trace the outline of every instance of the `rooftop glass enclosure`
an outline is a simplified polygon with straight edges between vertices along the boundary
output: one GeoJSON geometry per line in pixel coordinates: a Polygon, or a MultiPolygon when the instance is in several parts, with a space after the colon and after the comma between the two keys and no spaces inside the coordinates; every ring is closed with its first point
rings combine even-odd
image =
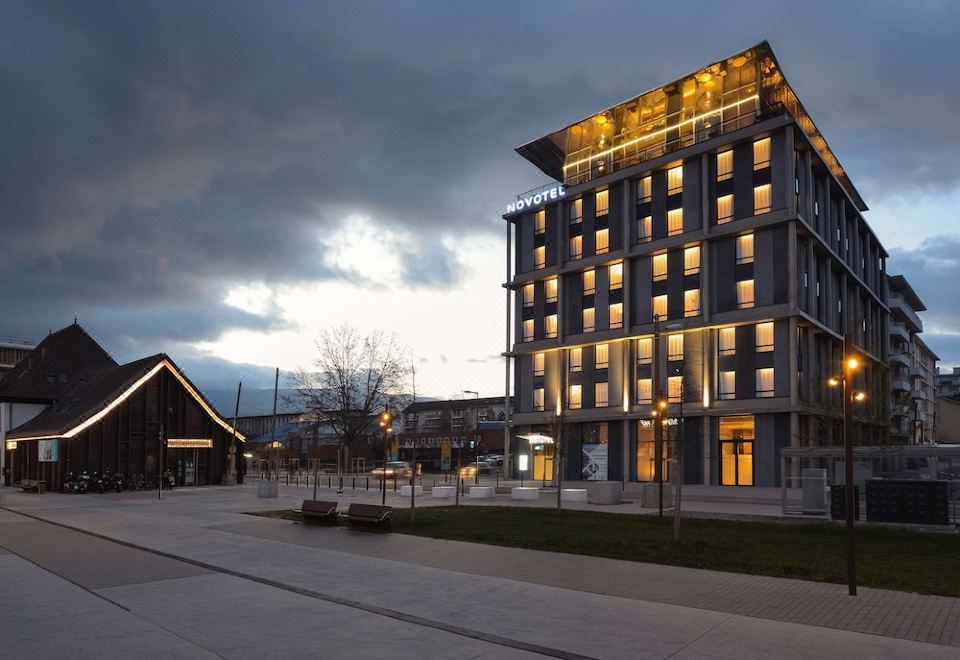
{"type": "Polygon", "coordinates": [[[786,81],[767,41],[710,65],[692,74],[648,92],[518,148],[517,152],[551,177],[568,185],[579,184],[750,125],[762,119],[786,113],[795,118],[834,175],[847,191],[862,212],[866,207],[826,142],[786,81]]]}

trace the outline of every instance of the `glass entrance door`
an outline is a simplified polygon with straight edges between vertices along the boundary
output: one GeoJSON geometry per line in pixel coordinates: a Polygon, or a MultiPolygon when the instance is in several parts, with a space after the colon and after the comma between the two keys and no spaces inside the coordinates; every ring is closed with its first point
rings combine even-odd
{"type": "Polygon", "coordinates": [[[741,440],[739,441],[721,441],[721,484],[727,486],[753,486],[753,440],[741,440]]]}
{"type": "Polygon", "coordinates": [[[189,450],[185,452],[184,461],[184,471],[183,482],[184,486],[191,486],[196,485],[196,450],[189,450]]]}

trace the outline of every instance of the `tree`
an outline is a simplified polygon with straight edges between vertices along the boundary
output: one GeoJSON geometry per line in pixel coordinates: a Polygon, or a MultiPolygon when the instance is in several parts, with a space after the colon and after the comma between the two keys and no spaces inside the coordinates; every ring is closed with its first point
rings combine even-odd
{"type": "Polygon", "coordinates": [[[322,423],[328,424],[349,450],[355,450],[375,431],[379,431],[378,416],[384,409],[396,410],[403,404],[401,392],[407,369],[403,350],[394,337],[376,331],[365,335],[348,323],[323,331],[316,343],[317,355],[309,369],[301,367],[294,372],[290,379],[293,392],[290,398],[322,423]]]}

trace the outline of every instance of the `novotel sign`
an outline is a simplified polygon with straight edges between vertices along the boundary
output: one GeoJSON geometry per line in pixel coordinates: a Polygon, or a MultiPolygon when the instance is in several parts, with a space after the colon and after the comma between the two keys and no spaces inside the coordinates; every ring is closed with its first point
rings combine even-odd
{"type": "Polygon", "coordinates": [[[507,205],[507,213],[513,213],[539,205],[549,201],[559,199],[565,195],[565,188],[561,185],[559,185],[531,195],[527,195],[520,198],[515,202],[507,205]]]}

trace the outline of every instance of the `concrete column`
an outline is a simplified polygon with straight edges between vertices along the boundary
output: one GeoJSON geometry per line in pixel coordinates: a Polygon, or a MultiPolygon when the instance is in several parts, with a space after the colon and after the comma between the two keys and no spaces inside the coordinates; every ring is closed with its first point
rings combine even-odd
{"type": "Polygon", "coordinates": [[[789,320],[789,328],[790,332],[789,339],[789,352],[788,359],[790,382],[790,404],[792,408],[797,407],[798,403],[797,361],[797,355],[798,341],[797,332],[798,322],[796,316],[791,316],[789,320]]]}

